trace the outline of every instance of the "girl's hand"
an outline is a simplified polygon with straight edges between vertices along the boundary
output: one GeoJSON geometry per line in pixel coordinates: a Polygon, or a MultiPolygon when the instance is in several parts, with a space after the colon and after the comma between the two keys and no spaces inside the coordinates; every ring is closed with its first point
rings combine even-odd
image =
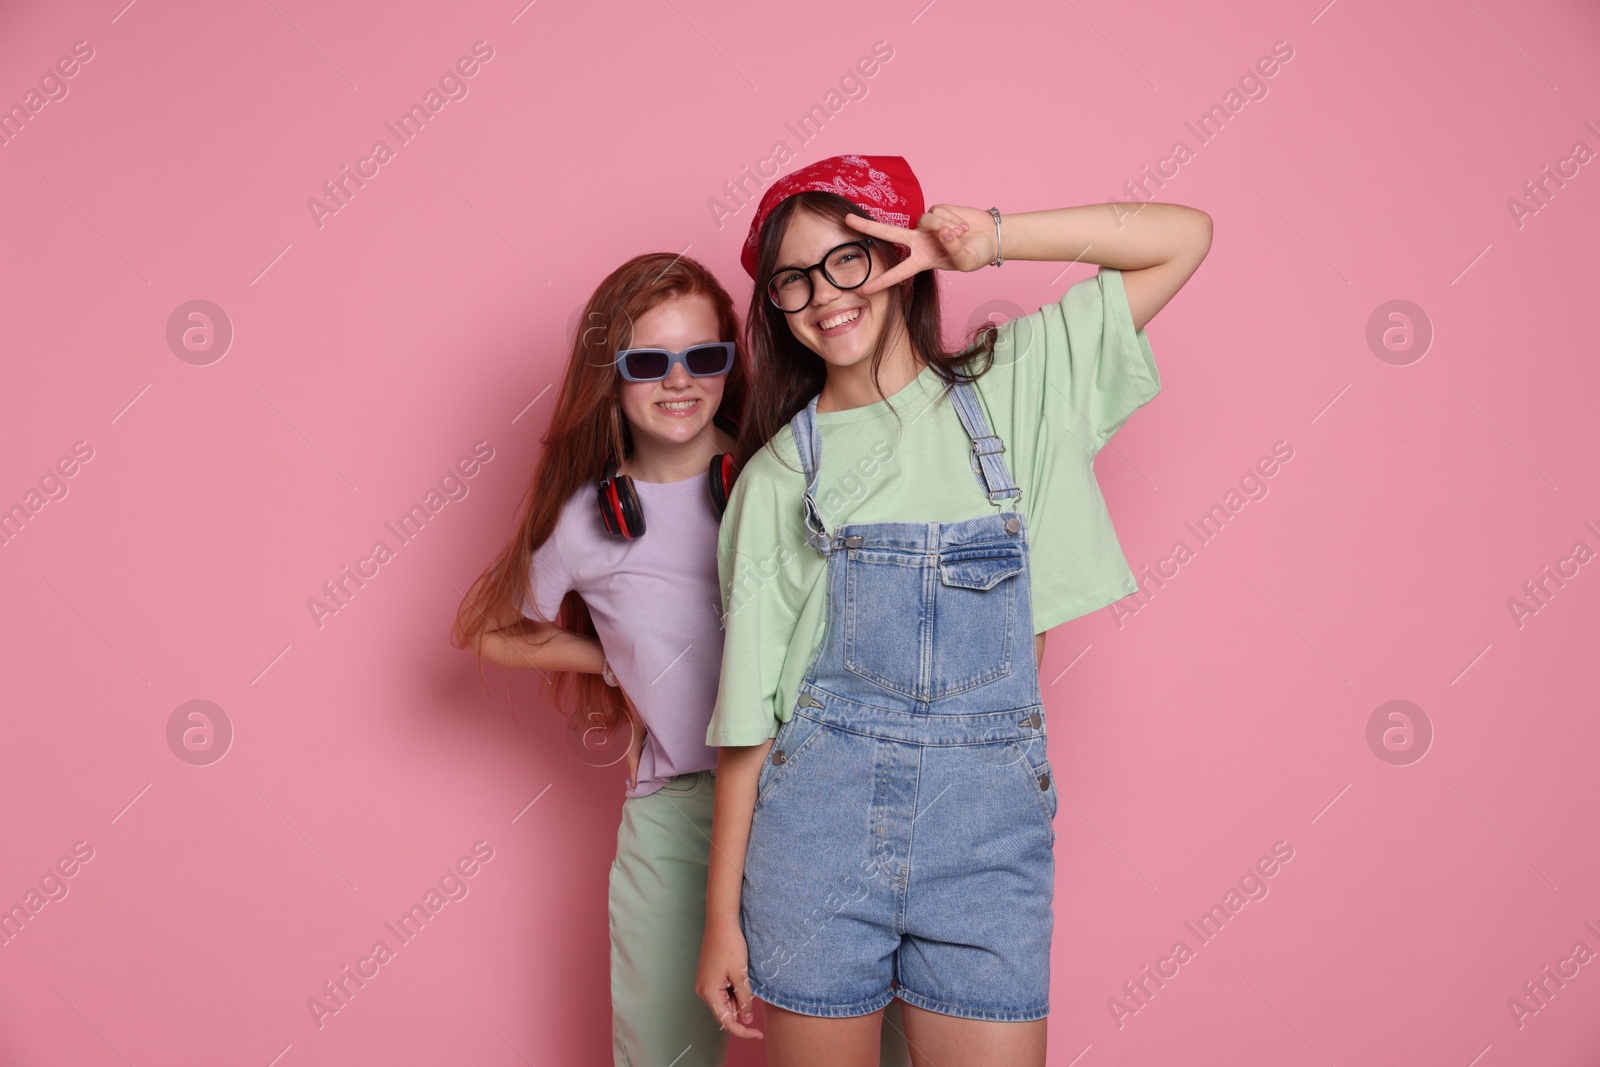
{"type": "Polygon", "coordinates": [[[625,757],[627,772],[627,783],[630,790],[637,787],[639,762],[645,736],[647,732],[640,715],[627,692],[619,687],[618,691],[621,695],[628,713],[630,734],[625,757]]]}
{"type": "Polygon", "coordinates": [[[708,922],[704,935],[695,991],[707,1004],[723,1029],[734,1036],[742,1038],[762,1038],[762,1032],[754,1027],[754,999],[747,982],[748,947],[737,920],[724,920],[719,922],[708,922]]]}
{"type": "Polygon", "coordinates": [[[870,295],[929,269],[973,271],[992,263],[999,247],[994,221],[986,210],[935,203],[919,220],[915,230],[891,226],[852,214],[846,217],[846,225],[867,235],[910,248],[910,255],[880,276],[871,278],[856,291],[864,295],[870,295]]]}

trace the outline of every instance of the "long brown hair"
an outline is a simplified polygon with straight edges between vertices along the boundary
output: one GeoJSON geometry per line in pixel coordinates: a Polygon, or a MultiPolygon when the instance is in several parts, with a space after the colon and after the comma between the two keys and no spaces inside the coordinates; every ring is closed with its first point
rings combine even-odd
{"type": "MultiPolygon", "coordinates": [[[[851,201],[832,193],[808,190],[785,199],[767,217],[761,231],[754,286],[747,318],[748,343],[756,373],[735,456],[741,464],[777,434],[822,388],[826,378],[826,363],[792,334],[787,316],[768,300],[766,281],[773,273],[782,239],[795,212],[803,210],[846,228],[846,215],[871,216],[851,201]]],[[[914,355],[932,365],[945,383],[976,379],[989,368],[993,360],[992,343],[996,327],[991,323],[979,328],[964,349],[947,354],[943,344],[938,283],[934,270],[924,270],[891,288],[890,321],[880,335],[869,364],[874,382],[878,386],[881,363],[898,330],[907,332],[914,355]]],[[[862,236],[870,251],[896,262],[904,255],[893,244],[862,236]]]]}
{"type": "MultiPolygon", "coordinates": [[[[739,341],[739,325],[730,295],[702,264],[679,255],[652,252],[628,260],[604,279],[585,305],[539,460],[521,502],[515,534],[462,599],[451,635],[456,648],[477,648],[485,632],[516,637],[534,632],[537,624],[521,614],[529,593],[533,553],[552,536],[565,505],[581,488],[595,484],[610,457],[627,458],[633,441],[620,407],[620,376],[614,364],[616,352],[630,344],[632,323],[660,302],[674,297],[703,296],[713,303],[721,339],[739,341]]],[[[554,672],[557,706],[566,709],[573,728],[594,726],[596,711],[605,730],[615,729],[627,719],[620,693],[594,673],[554,672]]],[[[733,368],[726,377],[718,415],[739,423],[749,388],[748,358],[740,343],[733,368]]],[[[564,598],[555,619],[545,620],[573,633],[598,636],[586,604],[575,590],[564,598]]]]}

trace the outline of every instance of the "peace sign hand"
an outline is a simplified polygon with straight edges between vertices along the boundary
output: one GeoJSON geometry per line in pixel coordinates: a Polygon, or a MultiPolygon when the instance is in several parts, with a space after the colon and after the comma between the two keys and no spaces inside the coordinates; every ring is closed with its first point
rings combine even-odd
{"type": "Polygon", "coordinates": [[[995,224],[986,210],[935,203],[919,220],[915,230],[891,226],[853,214],[846,216],[846,225],[870,236],[910,247],[910,255],[880,276],[870,279],[857,291],[863,295],[870,295],[929,269],[973,271],[993,262],[998,249],[995,224]]]}

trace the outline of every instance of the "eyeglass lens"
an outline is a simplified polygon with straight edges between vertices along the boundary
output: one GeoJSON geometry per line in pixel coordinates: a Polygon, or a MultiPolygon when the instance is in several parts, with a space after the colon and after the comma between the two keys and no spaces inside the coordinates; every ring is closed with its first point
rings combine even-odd
{"type": "MultiPolygon", "coordinates": [[[[866,250],[861,244],[851,242],[833,249],[819,266],[828,282],[837,289],[846,290],[857,288],[865,282],[870,272],[871,262],[866,250]]],[[[814,293],[811,271],[818,268],[814,267],[809,270],[789,269],[776,274],[769,284],[769,292],[774,303],[782,310],[789,312],[798,311],[809,304],[814,293]]]]}

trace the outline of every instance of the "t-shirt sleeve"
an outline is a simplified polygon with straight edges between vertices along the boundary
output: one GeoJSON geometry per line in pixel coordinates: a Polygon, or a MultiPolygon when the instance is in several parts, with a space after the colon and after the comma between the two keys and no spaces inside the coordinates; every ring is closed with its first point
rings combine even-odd
{"type": "Polygon", "coordinates": [[[1020,444],[1046,432],[1044,424],[1071,433],[1091,455],[1097,453],[1138,409],[1155,397],[1160,389],[1160,380],[1146,332],[1135,330],[1120,270],[1102,266],[1096,276],[1074,283],[1059,301],[1004,325],[1002,331],[1010,331],[1010,343],[996,345],[996,368],[1011,379],[1000,404],[1020,444]]]}
{"type": "Polygon", "coordinates": [[[722,593],[724,642],[717,696],[705,743],[716,747],[759,745],[775,735],[780,724],[780,679],[797,624],[804,593],[794,587],[788,570],[796,552],[795,541],[804,544],[796,507],[783,511],[775,485],[763,479],[757,463],[751,461],[734,487],[718,533],[718,570],[722,593]]]}
{"type": "Polygon", "coordinates": [[[557,536],[555,532],[533,553],[528,593],[521,609],[526,618],[537,618],[543,621],[554,621],[566,594],[574,588],[574,582],[566,561],[560,550],[557,536]]]}
{"type": "Polygon", "coordinates": [[[1135,332],[1119,270],[1102,267],[1096,276],[1074,283],[1059,301],[1003,325],[996,340],[994,364],[977,379],[977,389],[995,433],[1006,440],[1003,458],[1023,492],[1020,508],[1028,519],[1033,558],[1031,591],[1036,634],[1133,592],[1137,589],[1095,481],[1093,458],[1135,411],[1157,395],[1160,385],[1150,347],[1143,331],[1135,332]]]}

